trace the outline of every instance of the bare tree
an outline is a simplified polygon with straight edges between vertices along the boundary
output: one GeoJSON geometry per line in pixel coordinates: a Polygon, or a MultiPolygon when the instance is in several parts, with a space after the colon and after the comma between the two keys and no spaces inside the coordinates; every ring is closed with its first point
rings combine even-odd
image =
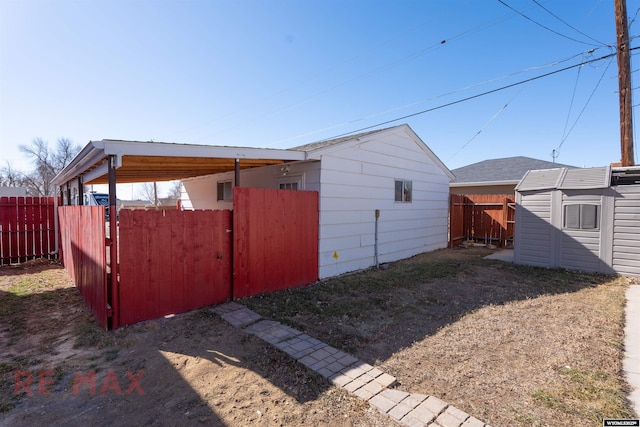
{"type": "Polygon", "coordinates": [[[50,196],[54,195],[55,191],[53,184],[53,178],[70,163],[73,158],[80,150],[80,146],[72,143],[68,138],[59,138],[53,151],[49,148],[49,144],[41,138],[35,138],[30,145],[19,145],[19,149],[31,159],[35,168],[29,173],[24,173],[24,184],[27,188],[28,195],[37,196],[50,196]]]}
{"type": "Polygon", "coordinates": [[[157,207],[157,187],[155,182],[147,182],[142,184],[139,188],[138,192],[138,196],[143,200],[147,201],[157,207]]]}
{"type": "Polygon", "coordinates": [[[24,182],[25,181],[24,174],[20,171],[13,168],[9,162],[6,162],[6,165],[0,169],[0,186],[9,187],[24,187],[26,186],[24,182]]]}
{"type": "Polygon", "coordinates": [[[180,181],[173,181],[168,194],[168,198],[177,199],[181,198],[181,188],[182,182],[180,181]]]}

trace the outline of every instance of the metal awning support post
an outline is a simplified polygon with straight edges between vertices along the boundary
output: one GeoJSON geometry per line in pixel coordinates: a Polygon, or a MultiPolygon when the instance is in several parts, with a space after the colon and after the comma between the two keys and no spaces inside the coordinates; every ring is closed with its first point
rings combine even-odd
{"type": "Polygon", "coordinates": [[[235,160],[235,171],[234,182],[235,180],[234,186],[239,187],[240,185],[240,160],[241,159],[237,158],[235,160]]]}
{"type": "Polygon", "coordinates": [[[118,248],[117,210],[116,183],[116,165],[117,159],[115,155],[110,155],[108,159],[109,211],[109,223],[110,234],[108,242],[110,249],[110,264],[111,268],[110,283],[111,287],[107,286],[107,301],[110,306],[111,323],[110,325],[111,329],[117,329],[119,325],[119,293],[118,270],[118,256],[117,252],[118,248]]]}

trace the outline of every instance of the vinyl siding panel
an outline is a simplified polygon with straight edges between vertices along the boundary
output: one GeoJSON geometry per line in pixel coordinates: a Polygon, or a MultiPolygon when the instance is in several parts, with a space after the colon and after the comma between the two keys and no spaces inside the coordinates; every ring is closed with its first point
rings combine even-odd
{"type": "Polygon", "coordinates": [[[550,249],[552,240],[550,223],[551,213],[551,192],[523,193],[521,199],[521,203],[516,206],[516,223],[518,226],[518,230],[516,234],[517,241],[516,248],[518,262],[527,265],[548,267],[550,263],[550,249]]]}
{"type": "MultiPolygon", "coordinates": [[[[183,180],[182,203],[185,209],[233,209],[233,201],[217,201],[217,181],[229,181],[234,182],[234,172],[221,173],[223,174],[210,175],[191,179],[183,180]]],[[[281,165],[274,165],[260,168],[241,170],[240,177],[240,184],[244,187],[274,189],[278,189],[278,179],[284,177],[280,169],[281,165]]],[[[304,187],[300,190],[319,191],[320,185],[320,163],[315,161],[288,163],[290,170],[285,177],[301,176],[304,182],[304,187]]]]}
{"type": "Polygon", "coordinates": [[[614,187],[617,194],[614,203],[614,208],[615,212],[613,222],[613,268],[618,274],[640,277],[640,186],[636,185],[630,185],[628,186],[620,186],[614,187]]]}
{"type": "Polygon", "coordinates": [[[372,140],[366,140],[359,144],[322,155],[320,203],[320,274],[321,278],[370,267],[375,264],[375,209],[381,210],[378,225],[378,262],[389,262],[447,246],[449,178],[408,134],[400,129],[395,132],[387,132],[372,140]],[[394,202],[395,179],[412,180],[412,202],[394,202]]]}
{"type": "MultiPolygon", "coordinates": [[[[600,246],[602,215],[607,213],[602,208],[601,190],[594,189],[590,190],[574,190],[562,192],[562,205],[558,206],[560,223],[558,227],[561,231],[559,254],[559,267],[568,269],[595,272],[599,272],[603,270],[600,260],[600,246]],[[598,228],[593,230],[576,230],[563,228],[563,218],[565,206],[580,204],[598,205],[599,209],[598,218],[598,228]]],[[[587,181],[591,186],[591,181],[596,180],[603,181],[602,174],[606,172],[606,168],[600,168],[590,175],[586,173],[587,181]]],[[[579,178],[584,177],[585,174],[574,174],[571,185],[576,186],[581,182],[579,178]]],[[[566,177],[570,177],[568,171],[566,177]]]]}

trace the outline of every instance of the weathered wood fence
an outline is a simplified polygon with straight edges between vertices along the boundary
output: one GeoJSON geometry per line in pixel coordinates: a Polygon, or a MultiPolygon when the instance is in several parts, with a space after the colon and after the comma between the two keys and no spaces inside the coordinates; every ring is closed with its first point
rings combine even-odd
{"type": "Polygon", "coordinates": [[[466,241],[491,244],[502,247],[512,247],[515,227],[515,197],[511,195],[461,195],[451,194],[450,199],[450,246],[454,246],[466,241]]]}
{"type": "Polygon", "coordinates": [[[31,259],[50,256],[55,248],[54,197],[0,197],[0,265],[23,262],[31,259]]]}

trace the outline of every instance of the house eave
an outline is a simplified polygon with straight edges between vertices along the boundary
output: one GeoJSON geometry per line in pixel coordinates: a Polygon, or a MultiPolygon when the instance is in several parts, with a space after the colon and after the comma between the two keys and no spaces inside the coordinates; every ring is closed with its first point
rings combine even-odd
{"type": "Polygon", "coordinates": [[[449,186],[453,188],[468,187],[492,186],[507,185],[512,185],[514,186],[518,184],[519,180],[510,180],[508,181],[491,181],[469,182],[451,182],[449,186]]]}

